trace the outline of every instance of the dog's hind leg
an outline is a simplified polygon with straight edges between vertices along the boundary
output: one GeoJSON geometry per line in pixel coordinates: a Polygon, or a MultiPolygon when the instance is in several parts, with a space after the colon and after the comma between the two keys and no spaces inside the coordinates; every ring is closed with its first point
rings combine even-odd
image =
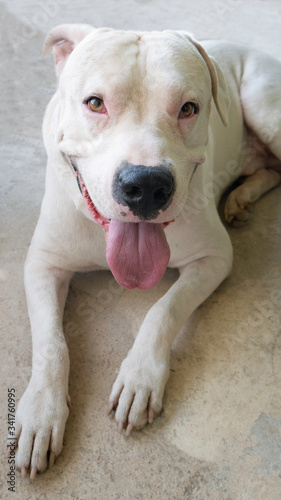
{"type": "Polygon", "coordinates": [[[253,174],[251,176],[247,177],[243,184],[238,187],[231,192],[226,201],[224,213],[226,221],[234,226],[240,226],[244,224],[248,221],[249,215],[252,210],[252,203],[258,200],[266,192],[279,184],[281,180],[281,174],[275,170],[262,168],[258,170],[253,174]]]}
{"type": "Polygon", "coordinates": [[[280,84],[281,78],[281,63],[267,55],[256,51],[251,51],[246,57],[244,62],[242,79],[240,87],[240,95],[244,119],[249,130],[248,139],[248,150],[253,156],[252,161],[246,163],[243,174],[247,176],[243,184],[230,193],[225,206],[225,217],[228,222],[237,226],[241,225],[248,221],[252,203],[257,200],[266,192],[279,184],[281,180],[281,88],[280,84]]]}
{"type": "Polygon", "coordinates": [[[243,68],[243,73],[240,88],[240,95],[244,118],[247,126],[277,159],[281,161],[281,88],[280,84],[281,80],[281,63],[268,55],[257,51],[252,51],[247,56],[243,68]]]}

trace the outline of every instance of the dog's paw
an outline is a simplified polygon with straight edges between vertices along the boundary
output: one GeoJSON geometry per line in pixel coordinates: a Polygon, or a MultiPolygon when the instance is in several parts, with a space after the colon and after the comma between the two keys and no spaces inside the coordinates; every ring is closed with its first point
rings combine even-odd
{"type": "Polygon", "coordinates": [[[225,213],[225,218],[228,223],[236,227],[244,225],[247,223],[253,210],[253,206],[250,202],[247,195],[242,188],[243,188],[243,185],[231,192],[226,201],[224,213],[225,213]]]}
{"type": "Polygon", "coordinates": [[[65,424],[69,414],[69,408],[70,400],[68,395],[64,391],[53,386],[45,386],[38,388],[37,384],[31,380],[28,387],[19,402],[16,414],[16,467],[21,470],[22,477],[26,476],[29,469],[31,479],[35,478],[37,471],[42,472],[48,467],[52,466],[56,457],[60,454],[63,446],[63,437],[65,428],[65,424]]]}
{"type": "Polygon", "coordinates": [[[127,437],[133,429],[141,429],[147,422],[152,423],[155,416],[159,415],[162,409],[162,400],[166,382],[169,376],[169,362],[160,360],[153,356],[142,353],[137,350],[132,349],[122,364],[117,378],[113,386],[109,401],[109,406],[108,415],[115,411],[115,419],[118,425],[118,429],[120,433],[125,429],[127,437]]]}

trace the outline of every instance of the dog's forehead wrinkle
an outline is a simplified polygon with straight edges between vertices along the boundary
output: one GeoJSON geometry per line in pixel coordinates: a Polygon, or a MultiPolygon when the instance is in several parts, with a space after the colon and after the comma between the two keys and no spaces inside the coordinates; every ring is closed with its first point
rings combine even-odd
{"type": "Polygon", "coordinates": [[[111,30],[101,31],[101,36],[94,32],[81,42],[70,55],[66,64],[62,79],[66,82],[73,80],[77,87],[82,84],[85,77],[91,80],[94,76],[103,78],[105,83],[113,81],[121,77],[126,78],[133,74],[139,49],[137,41],[139,37],[134,33],[129,34],[111,30]]]}
{"type": "Polygon", "coordinates": [[[163,43],[157,43],[152,46],[147,47],[145,66],[145,81],[151,93],[162,98],[171,96],[175,99],[179,98],[185,94],[190,99],[195,99],[199,97],[203,101],[206,94],[206,84],[211,92],[211,81],[208,70],[205,63],[196,50],[190,54],[187,52],[185,47],[178,47],[173,44],[165,46],[165,50],[163,50],[163,43]]]}
{"type": "MultiPolygon", "coordinates": [[[[83,45],[79,44],[73,52],[76,59],[76,63],[80,63],[85,64],[86,61],[93,62],[104,65],[108,62],[109,58],[112,65],[118,64],[126,59],[128,63],[135,58],[139,50],[138,41],[138,36],[131,34],[114,32],[114,36],[110,32],[105,34],[111,36],[97,37],[93,36],[88,38],[86,43],[83,45]]],[[[127,68],[122,67],[122,71],[127,68]]]]}
{"type": "MultiPolygon", "coordinates": [[[[126,62],[126,66],[121,68],[123,73],[129,63],[137,60],[143,62],[147,61],[148,65],[155,68],[155,64],[164,68],[182,67],[185,63],[191,66],[196,67],[200,66],[206,70],[206,65],[191,41],[187,51],[187,40],[184,40],[175,33],[172,37],[164,32],[141,33],[114,31],[116,30],[100,30],[103,36],[99,36],[100,29],[90,35],[78,45],[69,57],[69,61],[75,62],[75,69],[82,65],[86,68],[87,64],[97,64],[95,70],[99,69],[99,62],[103,66],[108,66],[108,60],[112,66],[121,63],[126,62]]],[[[146,70],[150,70],[147,66],[146,70]]]]}
{"type": "Polygon", "coordinates": [[[153,107],[157,106],[159,111],[153,112],[155,116],[165,109],[172,115],[185,94],[187,100],[196,100],[204,97],[206,79],[210,79],[205,63],[195,48],[191,52],[186,50],[186,40],[173,33],[157,32],[147,33],[122,32],[105,29],[89,35],[84,43],[78,45],[71,55],[61,82],[62,87],[67,85],[70,92],[69,80],[71,83],[73,92],[81,102],[94,95],[103,98],[117,110],[135,107],[135,118],[139,121],[145,114],[150,113],[153,107]],[[200,78],[198,84],[198,67],[200,71],[200,78]]]}
{"type": "Polygon", "coordinates": [[[160,62],[166,64],[166,68],[168,64],[177,65],[181,65],[183,61],[190,65],[197,66],[206,67],[203,59],[193,44],[186,39],[182,39],[178,37],[166,37],[162,32],[162,36],[151,39],[150,35],[143,39],[148,50],[148,56],[153,58],[154,62],[160,62]]]}
{"type": "Polygon", "coordinates": [[[62,85],[67,85],[70,89],[69,80],[71,81],[73,90],[78,95],[83,93],[82,99],[85,99],[91,96],[96,95],[103,98],[109,97],[117,103],[121,104],[130,98],[131,94],[135,95],[139,89],[139,84],[140,78],[138,60],[138,48],[129,47],[127,52],[123,53],[119,51],[115,52],[116,46],[113,52],[109,52],[103,56],[102,54],[96,55],[91,53],[80,61],[78,71],[76,65],[69,69],[62,80],[62,85]]]}

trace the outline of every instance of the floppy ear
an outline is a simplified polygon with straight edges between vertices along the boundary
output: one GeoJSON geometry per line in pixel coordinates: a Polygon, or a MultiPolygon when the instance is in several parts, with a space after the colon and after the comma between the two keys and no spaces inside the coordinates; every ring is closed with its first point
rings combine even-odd
{"type": "Polygon", "coordinates": [[[213,58],[209,56],[201,44],[196,41],[189,35],[187,36],[193,44],[197,49],[205,61],[207,65],[210,74],[212,85],[212,93],[215,104],[218,112],[224,125],[228,127],[228,115],[230,103],[230,99],[228,93],[224,77],[222,72],[219,66],[213,58]]]}
{"type": "Polygon", "coordinates": [[[43,57],[47,56],[52,51],[55,57],[56,69],[56,73],[58,77],[61,74],[67,59],[77,44],[85,38],[90,32],[94,30],[92,26],[85,24],[63,24],[65,25],[60,25],[51,30],[46,39],[45,42],[43,54],[43,57]]]}

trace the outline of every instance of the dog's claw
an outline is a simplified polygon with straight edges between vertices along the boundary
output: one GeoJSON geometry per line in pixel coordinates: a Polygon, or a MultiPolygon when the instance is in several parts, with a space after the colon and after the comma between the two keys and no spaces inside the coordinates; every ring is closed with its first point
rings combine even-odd
{"type": "Polygon", "coordinates": [[[70,411],[72,408],[71,403],[71,399],[69,395],[67,395],[67,402],[66,400],[67,404],[67,405],[70,411]]]}
{"type": "Polygon", "coordinates": [[[49,462],[49,468],[51,468],[53,466],[55,459],[56,456],[54,452],[52,452],[50,453],[49,462]]]}
{"type": "Polygon", "coordinates": [[[112,413],[114,409],[115,405],[114,403],[111,403],[108,408],[107,415],[110,416],[111,416],[112,413]]]}
{"type": "Polygon", "coordinates": [[[22,467],[21,470],[21,476],[24,480],[26,478],[27,474],[27,467],[22,467]]]}
{"type": "Polygon", "coordinates": [[[149,408],[148,415],[148,422],[151,424],[153,421],[155,414],[155,412],[153,408],[149,408]]]}
{"type": "Polygon", "coordinates": [[[131,433],[134,427],[134,424],[133,423],[129,423],[126,430],[126,437],[128,437],[131,433]]]}
{"type": "Polygon", "coordinates": [[[120,423],[118,427],[118,433],[121,434],[122,434],[124,427],[124,422],[120,422],[120,423]]]}
{"type": "Polygon", "coordinates": [[[35,479],[37,472],[37,467],[32,467],[30,475],[30,479],[32,480],[35,479]]]}

